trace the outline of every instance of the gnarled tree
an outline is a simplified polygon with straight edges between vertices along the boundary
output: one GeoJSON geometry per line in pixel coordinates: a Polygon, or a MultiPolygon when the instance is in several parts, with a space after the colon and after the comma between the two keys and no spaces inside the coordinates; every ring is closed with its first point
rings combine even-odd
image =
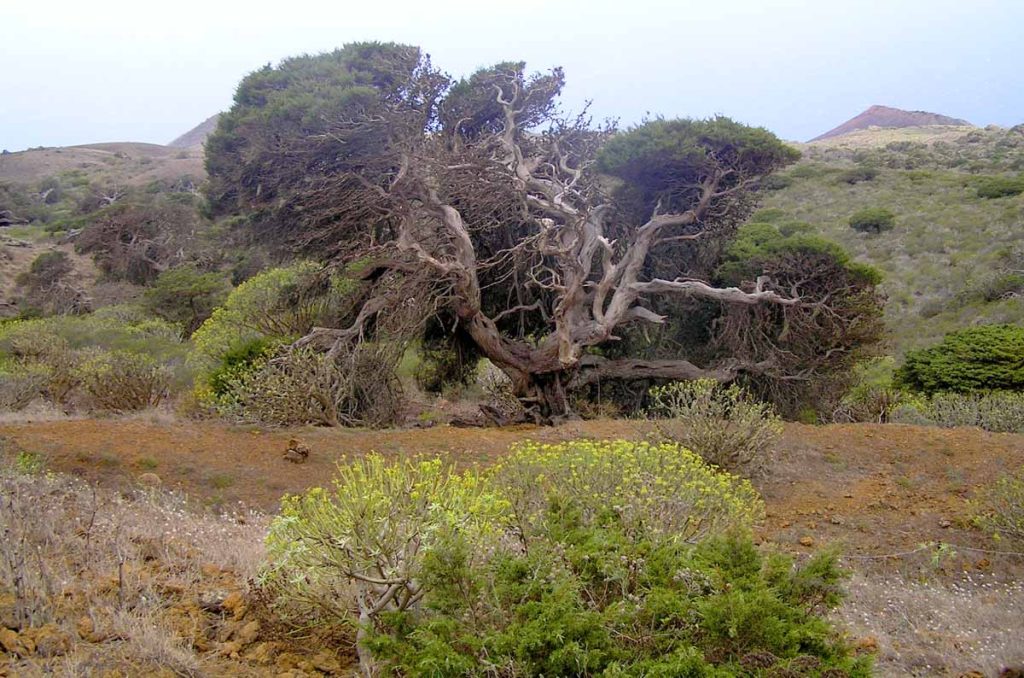
{"type": "Polygon", "coordinates": [[[769,132],[720,117],[707,120],[654,120],[624,132],[558,113],[557,100],[564,81],[561,69],[527,77],[522,63],[502,63],[453,84],[418,49],[401,45],[357,44],[319,57],[300,57],[249,75],[239,88],[235,104],[207,145],[212,203],[225,211],[246,210],[259,231],[294,247],[343,261],[360,259],[363,307],[349,328],[317,328],[299,343],[339,353],[373,332],[379,318],[407,300],[399,289],[430,289],[433,302],[424,313],[437,313],[512,379],[516,393],[538,421],[570,414],[568,392],[601,378],[732,379],[743,373],[764,373],[788,368],[768,351],[749,359],[727,355],[700,366],[684,355],[655,359],[608,357],[606,348],[632,325],[662,325],[667,317],[653,309],[656,298],[670,296],[730,307],[829,305],[828,296],[804,300],[797,285],[783,289],[761,274],[732,286],[712,285],[713,262],[751,210],[756,189],[763,178],[798,156],[769,132]]]}

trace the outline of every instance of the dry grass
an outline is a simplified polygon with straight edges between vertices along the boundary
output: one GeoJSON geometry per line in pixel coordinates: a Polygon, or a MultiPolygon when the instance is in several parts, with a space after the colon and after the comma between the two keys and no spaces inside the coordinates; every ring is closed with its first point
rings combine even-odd
{"type": "Polygon", "coordinates": [[[46,473],[24,465],[5,463],[0,470],[0,550],[0,625],[20,631],[25,638],[48,624],[62,648],[54,653],[39,651],[12,666],[17,675],[54,672],[66,675],[93,675],[110,670],[135,675],[160,670],[178,675],[202,674],[204,638],[210,630],[195,602],[205,593],[213,595],[242,587],[261,559],[265,520],[258,514],[222,516],[196,514],[188,508],[182,498],[154,488],[138,488],[121,493],[98,489],[71,477],[46,473]]]}
{"type": "Polygon", "coordinates": [[[985,572],[966,573],[953,581],[920,581],[897,575],[870,575],[859,573],[848,583],[849,598],[838,614],[839,619],[855,637],[876,639],[879,651],[875,669],[883,676],[959,676],[970,671],[979,671],[986,676],[996,676],[1003,668],[1024,666],[1024,583],[1018,581],[1004,582],[985,572]]]}

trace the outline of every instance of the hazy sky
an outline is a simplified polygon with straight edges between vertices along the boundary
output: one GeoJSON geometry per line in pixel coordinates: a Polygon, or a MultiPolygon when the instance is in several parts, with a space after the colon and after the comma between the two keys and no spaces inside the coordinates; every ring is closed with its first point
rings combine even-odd
{"type": "Polygon", "coordinates": [[[595,115],[635,123],[648,112],[669,117],[700,117],[721,113],[750,124],[764,125],[786,139],[807,140],[875,104],[932,111],[983,124],[1011,125],[1024,122],[1024,0],[684,0],[448,2],[282,0],[237,2],[182,0],[156,3],[137,0],[0,0],[0,148],[11,149],[108,141],[168,142],[215,112],[229,108],[236,84],[247,72],[290,55],[328,51],[349,41],[392,40],[419,45],[432,55],[435,64],[457,77],[500,60],[526,60],[531,70],[564,66],[568,84],[563,101],[572,110],[591,98],[595,115]]]}

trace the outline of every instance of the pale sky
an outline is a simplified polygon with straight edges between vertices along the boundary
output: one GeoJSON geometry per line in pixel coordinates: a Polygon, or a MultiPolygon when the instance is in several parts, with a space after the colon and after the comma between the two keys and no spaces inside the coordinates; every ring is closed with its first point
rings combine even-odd
{"type": "Polygon", "coordinates": [[[594,115],[634,124],[648,113],[670,117],[705,117],[719,112],[746,123],[764,126],[786,139],[805,140],[831,128],[874,104],[942,113],[980,124],[1012,125],[1024,122],[1024,0],[739,0],[519,1],[493,2],[378,0],[291,0],[234,2],[183,0],[156,3],[143,0],[0,0],[0,147],[8,150],[109,141],[166,143],[215,112],[229,108],[236,84],[248,72],[291,55],[327,51],[351,41],[378,40],[416,44],[432,55],[435,65],[457,77],[502,60],[525,60],[534,71],[563,65],[568,79],[563,104],[573,111],[592,99],[594,115]]]}

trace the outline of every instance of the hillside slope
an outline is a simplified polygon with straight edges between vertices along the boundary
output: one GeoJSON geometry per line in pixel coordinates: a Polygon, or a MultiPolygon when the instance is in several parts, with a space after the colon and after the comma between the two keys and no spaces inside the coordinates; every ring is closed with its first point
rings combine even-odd
{"type": "Polygon", "coordinates": [[[63,147],[41,148],[0,155],[0,180],[23,184],[32,183],[67,172],[85,173],[89,180],[121,183],[134,186],[143,186],[155,180],[173,181],[184,175],[193,177],[197,182],[205,177],[201,147],[184,149],[145,143],[119,142],[63,147]]]}
{"type": "Polygon", "coordinates": [[[205,120],[197,126],[168,143],[167,146],[173,148],[199,148],[201,149],[206,139],[216,128],[220,118],[221,114],[217,113],[205,120]]]}
{"type": "Polygon", "coordinates": [[[902,128],[926,126],[972,126],[968,121],[939,114],[922,111],[910,111],[879,105],[873,105],[858,115],[812,140],[817,141],[875,127],[882,128],[902,128]]]}
{"type": "Polygon", "coordinates": [[[1024,280],[1016,272],[1024,269],[1024,194],[990,199],[979,197],[977,187],[989,176],[1014,176],[1024,170],[1024,128],[1006,129],[931,128],[932,135],[923,130],[874,130],[856,133],[856,144],[839,144],[847,136],[801,146],[805,158],[781,176],[775,190],[767,193],[757,220],[807,222],[815,232],[840,243],[858,260],[875,265],[885,273],[886,315],[895,353],[933,342],[950,330],[977,323],[1024,322],[1024,280]],[[895,228],[878,234],[863,234],[849,227],[849,218],[855,211],[873,206],[895,213],[895,228]]]}

